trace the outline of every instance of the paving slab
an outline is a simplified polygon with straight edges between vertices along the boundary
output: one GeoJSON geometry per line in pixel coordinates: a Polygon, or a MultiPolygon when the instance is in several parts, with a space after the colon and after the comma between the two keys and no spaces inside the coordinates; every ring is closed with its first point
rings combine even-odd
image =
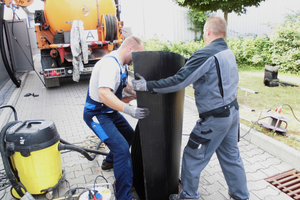
{"type": "MultiPolygon", "coordinates": [[[[22,83],[22,87],[15,90],[15,94],[12,95],[14,99],[9,102],[13,104],[17,111],[19,120],[34,120],[39,119],[50,120],[54,122],[56,126],[61,138],[71,143],[82,144],[95,136],[83,120],[83,111],[89,80],[82,78],[79,83],[63,81],[60,87],[54,88],[45,88],[38,76],[35,72],[28,72],[22,83]],[[32,93],[40,95],[36,97],[32,96],[24,97],[28,93],[32,93]]],[[[239,146],[246,170],[248,185],[251,195],[250,200],[273,200],[281,199],[286,200],[291,198],[268,183],[264,179],[268,177],[298,167],[297,162],[289,161],[285,160],[282,156],[277,156],[276,152],[269,152],[270,148],[265,148],[261,141],[256,145],[258,133],[251,131],[248,135],[239,142],[239,146]]],[[[58,189],[54,190],[53,195],[54,199],[64,196],[70,188],[79,187],[84,187],[96,183],[105,183],[107,180],[111,185],[115,180],[114,175],[112,170],[102,170],[100,166],[105,156],[99,155],[92,161],[89,161],[78,153],[65,151],[61,153],[62,161],[62,168],[65,172],[67,181],[61,184],[58,189]]],[[[215,153],[208,165],[202,172],[199,184],[200,199],[205,200],[216,200],[229,199],[228,188],[215,153]]],[[[182,144],[181,148],[182,152],[189,138],[189,136],[198,118],[198,114],[193,99],[185,96],[182,144]]],[[[8,200],[13,199],[8,189],[0,192],[0,197],[4,194],[3,200],[8,200]]],[[[2,125],[10,121],[14,121],[12,115],[7,119],[8,112],[4,113],[5,117],[1,114],[2,125]]],[[[137,120],[125,114],[123,115],[135,129],[137,120]]],[[[39,54],[34,59],[36,69],[39,70],[40,65],[39,54]]],[[[34,199],[46,199],[46,195],[34,195],[34,199]]],[[[248,131],[248,127],[242,127],[242,136],[248,131]]],[[[284,147],[280,144],[280,149],[287,149],[284,147]]],[[[0,169],[3,169],[2,161],[0,169]]]]}

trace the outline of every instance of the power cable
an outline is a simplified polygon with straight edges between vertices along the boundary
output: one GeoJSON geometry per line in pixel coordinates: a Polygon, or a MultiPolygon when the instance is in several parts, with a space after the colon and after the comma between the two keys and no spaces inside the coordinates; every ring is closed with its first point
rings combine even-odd
{"type": "Polygon", "coordinates": [[[0,172],[1,170],[0,175],[0,192],[4,191],[3,192],[3,194],[0,198],[0,200],[2,200],[6,194],[6,189],[11,186],[11,185],[8,179],[7,180],[6,172],[5,174],[4,169],[1,169],[0,172]]]}
{"type": "Polygon", "coordinates": [[[284,106],[288,106],[291,110],[294,117],[299,123],[300,121],[295,115],[293,110],[291,106],[287,104],[282,104],[281,107],[284,106]]]}
{"type": "MultiPolygon", "coordinates": [[[[12,34],[14,38],[21,50],[28,62],[31,66],[33,70],[36,74],[44,86],[46,87],[45,83],[44,82],[41,78],[38,73],[35,69],[33,63],[31,63],[31,62],[23,49],[19,42],[17,38],[14,34],[14,29],[13,31],[14,23],[14,19],[13,17],[12,25],[12,34]]],[[[13,12],[13,16],[15,15],[15,10],[13,9],[12,8],[13,12]]]]}
{"type": "Polygon", "coordinates": [[[95,178],[94,183],[94,189],[95,191],[95,186],[97,182],[96,181],[98,177],[99,177],[103,178],[106,182],[107,183],[108,183],[107,179],[102,175],[99,175],[95,178]]]}
{"type": "MultiPolygon", "coordinates": [[[[253,122],[252,126],[250,128],[247,133],[246,133],[240,138],[243,138],[251,131],[255,124],[259,125],[258,124],[258,121],[269,117],[269,116],[261,118],[260,117],[262,113],[263,112],[261,112],[257,121],[253,122]]],[[[299,123],[300,121],[296,116],[292,108],[289,104],[282,104],[279,108],[281,109],[282,106],[288,106],[291,110],[294,117],[299,123]]],[[[300,142],[300,139],[294,137],[285,133],[280,133],[284,136],[288,137],[297,141],[300,142]]],[[[266,111],[268,112],[271,110],[266,111]]]]}
{"type": "MultiPolygon", "coordinates": [[[[248,131],[242,136],[240,137],[243,138],[249,133],[250,133],[250,132],[253,128],[256,123],[258,126],[258,121],[263,119],[268,118],[268,116],[266,117],[261,118],[259,117],[257,121],[253,122],[252,125],[248,131]]],[[[260,115],[261,117],[261,113],[262,113],[261,111],[260,115]]],[[[267,112],[269,112],[268,110],[267,112]]]]}

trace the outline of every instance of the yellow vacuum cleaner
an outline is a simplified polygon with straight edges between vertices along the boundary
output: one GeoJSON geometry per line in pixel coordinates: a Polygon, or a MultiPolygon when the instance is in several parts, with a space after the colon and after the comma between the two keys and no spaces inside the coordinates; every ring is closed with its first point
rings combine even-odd
{"type": "Polygon", "coordinates": [[[4,126],[1,132],[1,155],[6,173],[12,185],[11,192],[12,196],[19,199],[28,191],[31,194],[41,194],[53,191],[64,179],[64,173],[62,169],[61,155],[58,148],[60,138],[54,123],[52,121],[38,120],[17,121],[15,114],[16,122],[10,122],[4,126]]]}
{"type": "MultiPolygon", "coordinates": [[[[19,199],[27,192],[31,194],[36,195],[47,193],[46,196],[48,199],[52,199],[52,191],[59,186],[59,184],[65,180],[65,174],[62,168],[61,156],[60,151],[65,149],[77,151],[85,156],[90,161],[94,159],[97,155],[91,156],[86,151],[97,154],[107,155],[107,153],[95,150],[78,147],[60,139],[60,138],[55,125],[52,121],[40,120],[34,120],[18,121],[14,107],[7,105],[9,106],[1,106],[0,108],[9,107],[14,110],[15,118],[15,122],[10,122],[3,127],[0,134],[0,149],[3,163],[6,174],[12,186],[11,191],[12,196],[19,199]]],[[[99,147],[100,143],[96,146],[99,147]]]]}

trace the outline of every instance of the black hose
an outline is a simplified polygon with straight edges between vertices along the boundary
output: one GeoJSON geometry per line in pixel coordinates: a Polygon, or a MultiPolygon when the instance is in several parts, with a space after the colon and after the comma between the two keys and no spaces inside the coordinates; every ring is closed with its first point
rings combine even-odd
{"type": "MultiPolygon", "coordinates": [[[[96,148],[96,150],[100,148],[102,142],[100,141],[96,146],[95,150],[96,148]]],[[[91,155],[91,156],[94,160],[97,155],[97,153],[94,153],[95,154],[91,155]]]]}
{"type": "MultiPolygon", "coordinates": [[[[88,149],[89,148],[79,147],[82,149],[88,152],[98,154],[104,155],[108,155],[108,153],[106,152],[101,151],[97,150],[95,150],[98,149],[100,147],[101,143],[102,142],[99,142],[96,147],[97,148],[95,149],[88,149]]],[[[60,139],[61,143],[70,145],[74,145],[62,139],[60,139]]],[[[95,155],[91,156],[95,158],[97,156],[95,155]]]]}
{"type": "Polygon", "coordinates": [[[73,150],[78,152],[85,156],[89,161],[93,161],[94,159],[83,149],[82,148],[75,145],[72,145],[59,143],[58,145],[58,149],[59,151],[69,149],[69,150],[73,150]]]}
{"type": "Polygon", "coordinates": [[[20,197],[24,196],[25,193],[22,191],[22,187],[25,191],[25,192],[27,191],[25,187],[22,183],[18,182],[17,181],[17,177],[15,177],[15,172],[14,174],[13,169],[9,160],[9,156],[8,158],[6,152],[5,146],[6,147],[4,138],[5,140],[6,131],[12,126],[19,122],[9,122],[9,123],[5,125],[2,129],[0,133],[0,151],[2,158],[3,165],[7,176],[11,184],[13,189],[17,192],[20,197]]]}
{"type": "Polygon", "coordinates": [[[3,22],[4,8],[4,4],[2,3],[0,3],[0,24],[1,22],[0,29],[0,49],[3,62],[4,65],[6,69],[9,76],[13,82],[16,86],[16,87],[20,87],[21,83],[21,80],[17,80],[17,79],[14,75],[10,67],[9,63],[7,59],[4,43],[3,26],[3,22]]]}
{"type": "Polygon", "coordinates": [[[12,109],[14,113],[14,116],[16,122],[18,120],[17,115],[17,113],[14,107],[10,105],[3,105],[5,106],[0,106],[0,109],[8,107],[12,109]]]}

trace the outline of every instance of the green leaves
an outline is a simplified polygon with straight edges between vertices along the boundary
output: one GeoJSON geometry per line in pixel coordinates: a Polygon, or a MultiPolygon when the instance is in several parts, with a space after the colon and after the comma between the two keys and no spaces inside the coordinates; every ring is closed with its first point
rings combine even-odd
{"type": "Polygon", "coordinates": [[[155,37],[149,40],[145,41],[144,40],[145,46],[145,50],[148,51],[164,51],[177,53],[181,55],[186,58],[188,58],[196,51],[201,48],[205,46],[205,44],[203,40],[194,42],[195,41],[183,42],[184,41],[176,42],[169,42],[171,41],[164,42],[160,41],[155,37]]]}
{"type": "MultiPolygon", "coordinates": [[[[292,16],[291,15],[287,16],[285,23],[274,26],[274,30],[271,35],[263,37],[255,37],[233,38],[228,39],[227,41],[229,48],[234,52],[239,67],[246,66],[263,67],[267,64],[279,66],[279,70],[296,74],[300,74],[300,12],[296,15],[292,16]]],[[[192,41],[188,42],[162,42],[155,38],[150,39],[152,40],[145,41],[145,50],[167,51],[177,53],[187,58],[188,58],[197,50],[205,46],[204,40],[202,40],[195,42],[192,41]]]]}
{"type": "Polygon", "coordinates": [[[271,50],[271,60],[272,64],[279,66],[281,71],[288,71],[294,73],[300,73],[300,14],[293,16],[286,16],[287,20],[284,24],[275,26],[274,33],[270,36],[270,40],[272,44],[271,50]]]}
{"type": "Polygon", "coordinates": [[[208,12],[203,12],[196,10],[189,9],[188,14],[187,14],[189,19],[192,26],[192,27],[188,28],[193,31],[194,31],[195,35],[195,41],[200,40],[200,38],[202,38],[203,33],[203,29],[207,18],[212,14],[208,12]],[[200,36],[198,39],[197,36],[200,31],[200,36]]]}
{"type": "Polygon", "coordinates": [[[266,37],[261,38],[259,37],[246,37],[244,38],[234,38],[227,40],[229,48],[234,52],[235,56],[236,54],[237,63],[241,65],[246,65],[263,66],[268,63],[269,64],[270,62],[271,54],[269,50],[271,46],[270,38],[266,37]]]}
{"type": "Polygon", "coordinates": [[[216,11],[220,9],[224,12],[228,12],[229,13],[234,12],[238,14],[246,13],[246,7],[253,6],[259,6],[261,2],[266,0],[175,0],[180,6],[189,7],[189,8],[201,11],[216,11]]]}

